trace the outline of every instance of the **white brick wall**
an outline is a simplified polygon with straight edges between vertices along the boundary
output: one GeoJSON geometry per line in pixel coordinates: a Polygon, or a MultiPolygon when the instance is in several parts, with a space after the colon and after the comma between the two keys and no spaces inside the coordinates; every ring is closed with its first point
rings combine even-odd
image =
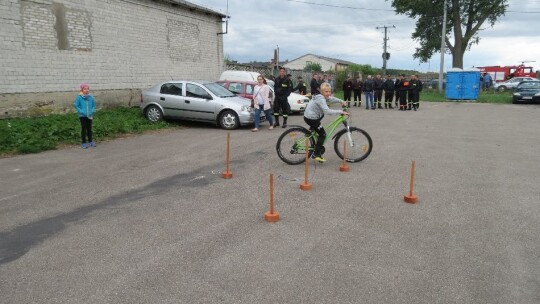
{"type": "MultiPolygon", "coordinates": [[[[0,94],[57,92],[76,91],[80,83],[89,82],[94,90],[144,89],[159,81],[166,79],[217,79],[223,68],[223,44],[222,35],[217,35],[222,29],[220,16],[190,10],[161,1],[141,0],[54,0],[54,6],[61,6],[66,31],[64,39],[67,43],[67,49],[59,50],[58,23],[53,6],[53,1],[25,0],[1,0],[0,5],[0,89],[0,94]]],[[[0,108],[2,100],[0,95],[0,108]]]]}

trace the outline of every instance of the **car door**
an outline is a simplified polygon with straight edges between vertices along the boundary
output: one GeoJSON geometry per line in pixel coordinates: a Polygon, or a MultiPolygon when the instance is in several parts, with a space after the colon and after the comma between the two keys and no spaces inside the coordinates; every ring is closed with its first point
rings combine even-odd
{"type": "Polygon", "coordinates": [[[180,82],[170,82],[162,85],[160,89],[159,102],[163,109],[165,116],[170,117],[183,118],[184,102],[184,83],[180,82]]]}
{"type": "Polygon", "coordinates": [[[185,97],[184,112],[186,116],[190,119],[197,120],[210,121],[215,120],[215,113],[216,109],[215,103],[212,98],[210,94],[200,85],[195,83],[190,83],[186,83],[185,97]]]}

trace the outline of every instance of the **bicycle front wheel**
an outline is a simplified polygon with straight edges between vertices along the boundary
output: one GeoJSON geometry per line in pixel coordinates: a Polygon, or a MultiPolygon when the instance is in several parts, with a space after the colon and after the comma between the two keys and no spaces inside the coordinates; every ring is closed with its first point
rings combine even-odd
{"type": "Polygon", "coordinates": [[[373,146],[372,140],[368,133],[361,129],[354,127],[350,127],[350,138],[346,128],[337,133],[334,143],[334,148],[336,153],[342,160],[344,155],[346,154],[346,162],[359,162],[368,157],[372,150],[373,146]],[[346,153],[343,152],[344,146],[344,141],[346,146],[346,153]]]}
{"type": "Polygon", "coordinates": [[[309,144],[310,150],[314,147],[314,140],[309,137],[310,133],[307,129],[299,127],[295,127],[289,129],[282,134],[279,138],[276,145],[277,154],[281,160],[290,165],[302,164],[305,160],[305,150],[306,140],[309,139],[310,140],[309,144]]]}

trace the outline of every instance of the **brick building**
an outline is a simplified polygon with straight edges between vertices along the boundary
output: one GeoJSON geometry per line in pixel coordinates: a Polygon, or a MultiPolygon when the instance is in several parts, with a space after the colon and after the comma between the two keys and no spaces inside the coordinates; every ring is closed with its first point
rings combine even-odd
{"type": "Polygon", "coordinates": [[[0,94],[0,117],[11,116],[30,112],[45,113],[70,109],[80,83],[89,82],[99,107],[111,103],[119,103],[133,106],[138,104],[140,91],[159,81],[167,79],[217,79],[223,69],[223,50],[222,21],[226,16],[218,12],[181,0],[1,0],[0,5],[0,94]]]}

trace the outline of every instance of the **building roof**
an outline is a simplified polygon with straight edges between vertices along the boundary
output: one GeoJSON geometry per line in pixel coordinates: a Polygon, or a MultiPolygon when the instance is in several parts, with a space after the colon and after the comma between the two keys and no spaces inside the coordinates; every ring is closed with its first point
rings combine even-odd
{"type": "Polygon", "coordinates": [[[342,64],[346,65],[355,64],[355,63],[348,61],[335,58],[328,57],[316,55],[314,54],[309,53],[304,55],[290,61],[291,62],[299,59],[303,57],[311,55],[311,56],[318,57],[318,58],[338,64],[342,64]]]}
{"type": "Polygon", "coordinates": [[[190,2],[183,0],[164,0],[164,1],[181,6],[185,7],[192,10],[196,10],[205,13],[207,13],[219,16],[223,18],[229,17],[227,15],[213,10],[199,5],[194,4],[190,2]]]}

